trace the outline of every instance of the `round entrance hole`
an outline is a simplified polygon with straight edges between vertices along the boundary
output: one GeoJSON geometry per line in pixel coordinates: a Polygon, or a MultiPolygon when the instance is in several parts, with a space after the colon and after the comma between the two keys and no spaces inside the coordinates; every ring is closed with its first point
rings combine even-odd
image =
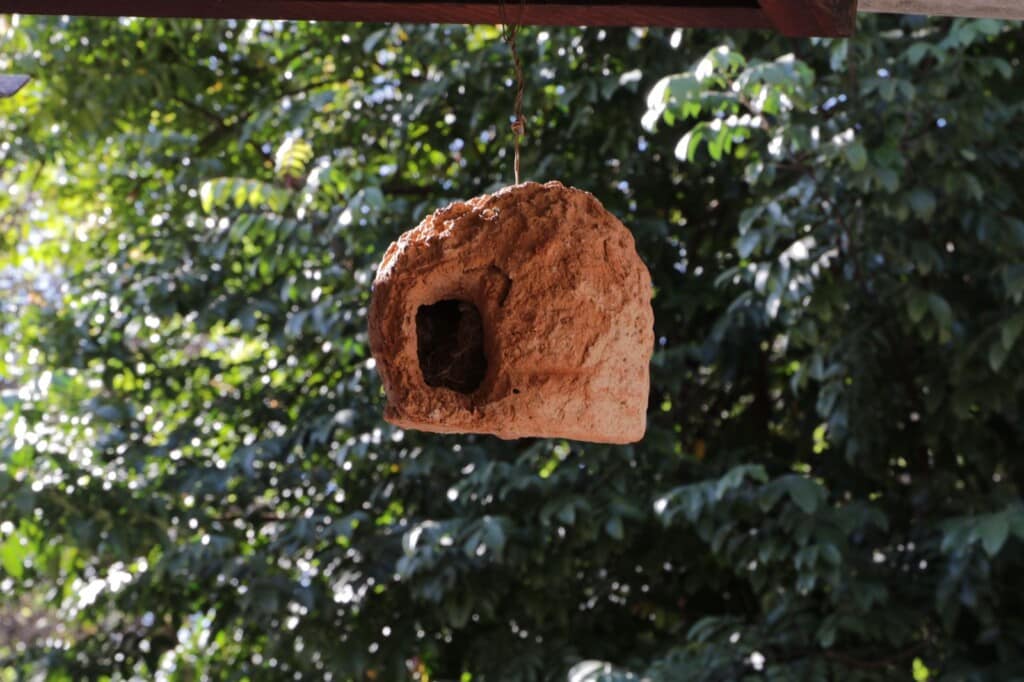
{"type": "Polygon", "coordinates": [[[446,388],[465,394],[474,392],[483,381],[487,367],[482,320],[478,308],[470,302],[453,299],[446,299],[433,304],[420,306],[417,311],[416,320],[418,361],[425,382],[428,386],[446,388]]]}

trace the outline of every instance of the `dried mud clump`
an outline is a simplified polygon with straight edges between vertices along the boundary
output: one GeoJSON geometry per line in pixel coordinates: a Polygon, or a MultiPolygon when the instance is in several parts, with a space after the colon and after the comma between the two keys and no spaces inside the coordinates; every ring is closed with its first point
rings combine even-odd
{"type": "Polygon", "coordinates": [[[522,184],[441,209],[401,236],[387,251],[376,276],[369,316],[370,345],[387,394],[386,420],[400,427],[443,433],[490,433],[506,439],[525,437],[559,437],[593,442],[624,443],[639,441],[645,432],[649,385],[649,364],[654,342],[650,275],[637,254],[631,233],[588,192],[551,182],[522,184]]]}

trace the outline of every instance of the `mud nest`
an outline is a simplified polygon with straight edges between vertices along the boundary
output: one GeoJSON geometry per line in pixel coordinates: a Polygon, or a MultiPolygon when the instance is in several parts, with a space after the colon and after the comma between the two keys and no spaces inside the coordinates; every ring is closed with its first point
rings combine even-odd
{"type": "Polygon", "coordinates": [[[551,182],[522,184],[440,209],[389,247],[376,275],[370,311],[370,343],[387,395],[386,419],[399,426],[437,432],[491,433],[504,438],[555,437],[614,443],[640,440],[645,431],[653,334],[650,275],[636,252],[631,233],[589,193],[551,182]]]}

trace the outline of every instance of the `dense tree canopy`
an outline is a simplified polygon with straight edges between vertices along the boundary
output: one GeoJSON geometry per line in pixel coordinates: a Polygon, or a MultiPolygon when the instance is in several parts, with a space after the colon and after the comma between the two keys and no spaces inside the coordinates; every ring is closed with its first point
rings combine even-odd
{"type": "Polygon", "coordinates": [[[1024,458],[1024,64],[1024,32],[1019,25],[967,20],[863,18],[854,40],[791,40],[755,33],[579,29],[523,31],[520,45],[527,69],[525,177],[561,180],[593,192],[632,229],[655,282],[656,340],[647,438],[632,447],[403,433],[380,419],[383,398],[366,342],[366,312],[375,265],[389,242],[436,207],[510,183],[511,61],[495,27],[0,18],[0,70],[33,73],[32,85],[0,106],[0,389],[0,678],[447,680],[1014,679],[1024,677],[1024,458]]]}

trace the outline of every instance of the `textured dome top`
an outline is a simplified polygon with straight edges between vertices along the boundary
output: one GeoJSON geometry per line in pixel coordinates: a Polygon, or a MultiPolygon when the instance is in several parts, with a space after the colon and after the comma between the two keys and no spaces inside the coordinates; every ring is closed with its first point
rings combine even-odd
{"type": "Polygon", "coordinates": [[[376,275],[370,313],[370,344],[388,399],[385,418],[396,425],[430,431],[489,433],[505,438],[560,437],[598,442],[623,443],[641,439],[645,429],[653,335],[650,274],[636,253],[632,234],[589,193],[550,182],[521,184],[443,208],[400,237],[387,251],[376,275]]]}

